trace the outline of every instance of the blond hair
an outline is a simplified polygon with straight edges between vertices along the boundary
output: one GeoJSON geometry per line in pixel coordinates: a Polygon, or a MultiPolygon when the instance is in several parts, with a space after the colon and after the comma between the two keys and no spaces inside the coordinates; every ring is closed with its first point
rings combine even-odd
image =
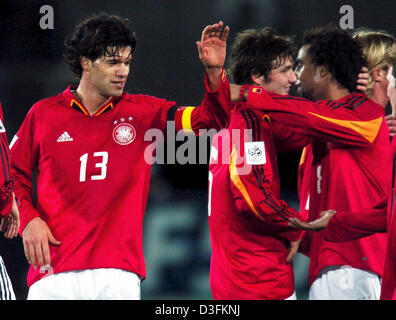
{"type": "Polygon", "coordinates": [[[366,92],[368,96],[371,96],[374,84],[374,81],[370,73],[375,69],[381,69],[387,72],[389,68],[389,63],[386,58],[386,56],[391,48],[396,44],[396,39],[391,35],[384,31],[379,31],[367,29],[359,29],[354,33],[353,37],[358,40],[362,44],[363,52],[367,60],[370,77],[366,92]]]}

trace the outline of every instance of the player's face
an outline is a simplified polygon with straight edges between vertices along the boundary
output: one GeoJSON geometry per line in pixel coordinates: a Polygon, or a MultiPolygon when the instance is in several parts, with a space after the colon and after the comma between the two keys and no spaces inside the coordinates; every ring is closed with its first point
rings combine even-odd
{"type": "Polygon", "coordinates": [[[319,88],[320,77],[319,77],[316,66],[313,63],[308,53],[309,45],[305,45],[299,50],[298,55],[296,61],[296,66],[295,71],[297,75],[298,79],[298,92],[302,97],[307,98],[313,100],[317,99],[317,88],[319,88]]]}
{"type": "Polygon", "coordinates": [[[278,68],[271,70],[268,77],[268,81],[264,81],[264,76],[257,78],[257,84],[262,87],[267,91],[275,93],[282,95],[288,95],[290,88],[297,80],[297,78],[293,70],[293,62],[291,58],[287,58],[278,68]]]}
{"type": "Polygon", "coordinates": [[[392,73],[393,69],[391,66],[390,68],[387,75],[388,82],[389,81],[387,90],[387,94],[390,99],[390,101],[392,105],[396,105],[396,80],[392,73]]]}
{"type": "Polygon", "coordinates": [[[112,97],[117,97],[121,95],[123,91],[129,73],[131,60],[131,47],[125,47],[114,53],[114,55],[105,55],[92,62],[89,71],[89,80],[92,86],[97,92],[99,94],[107,98],[112,97]]]}

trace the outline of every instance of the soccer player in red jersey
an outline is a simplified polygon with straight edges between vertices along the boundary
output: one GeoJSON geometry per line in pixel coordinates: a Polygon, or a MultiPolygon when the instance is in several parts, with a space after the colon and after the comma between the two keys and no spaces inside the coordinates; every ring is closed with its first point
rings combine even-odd
{"type": "MultiPolygon", "coordinates": [[[[321,212],[321,217],[313,221],[307,223],[296,219],[291,219],[292,224],[299,228],[314,231],[319,231],[327,228],[323,231],[325,239],[329,241],[340,242],[351,241],[368,236],[378,232],[387,232],[388,236],[388,240],[384,271],[382,279],[381,292],[380,298],[384,300],[396,300],[396,277],[394,272],[396,265],[396,257],[395,253],[396,239],[396,232],[395,207],[394,200],[396,170],[395,172],[396,141],[394,137],[391,144],[390,159],[390,164],[389,172],[391,179],[388,190],[388,195],[381,200],[375,207],[352,212],[331,210],[321,212]]],[[[391,66],[389,69],[387,76],[389,82],[387,91],[393,108],[396,106],[396,49],[386,59],[391,66]]]]}
{"type": "MultiPolygon", "coordinates": [[[[5,126],[3,123],[3,112],[0,103],[0,155],[1,159],[0,180],[0,232],[4,232],[4,236],[8,239],[15,238],[18,234],[20,223],[19,211],[14,198],[13,189],[13,180],[10,171],[10,162],[9,149],[5,126]]],[[[15,300],[15,295],[12,284],[8,275],[5,264],[1,256],[0,257],[0,300],[15,300]]]]}
{"type": "Polygon", "coordinates": [[[228,81],[223,68],[226,51],[226,40],[230,29],[221,22],[208,26],[203,30],[201,41],[197,42],[199,56],[206,70],[205,79],[206,92],[200,107],[179,107],[173,102],[145,95],[129,94],[123,91],[130,69],[130,64],[135,51],[136,39],[123,18],[101,14],[87,19],[78,25],[73,35],[66,40],[64,57],[74,74],[80,79],[78,87],[69,86],[64,92],[36,103],[28,113],[21,127],[11,143],[12,171],[15,181],[15,194],[20,203],[22,237],[26,258],[31,265],[27,279],[29,287],[28,299],[140,299],[140,281],[146,277],[142,240],[142,227],[149,187],[151,164],[145,160],[145,149],[151,143],[144,138],[147,130],[154,128],[166,133],[167,121],[173,121],[177,131],[184,130],[198,133],[200,128],[221,128],[228,125],[229,115],[229,94],[228,81]],[[37,168],[37,202],[33,205],[32,190],[32,174],[37,168]]]}
{"type": "MultiPolygon", "coordinates": [[[[309,188],[309,220],[315,220],[323,210],[358,210],[374,205],[387,194],[387,184],[389,180],[386,172],[389,147],[389,133],[384,118],[384,107],[368,99],[364,94],[355,92],[355,85],[358,74],[365,62],[360,44],[344,31],[333,28],[324,28],[308,32],[298,58],[300,65],[297,69],[300,85],[300,91],[305,98],[285,97],[268,93],[260,88],[252,86],[249,90],[241,93],[244,97],[248,96],[248,103],[268,111],[273,119],[278,119],[300,133],[304,133],[315,140],[310,146],[312,154],[312,164],[309,168],[309,175],[303,175],[309,188]],[[319,100],[314,102],[307,99],[319,100]]],[[[378,234],[362,239],[341,244],[326,241],[321,233],[313,233],[309,243],[310,264],[309,273],[310,299],[379,299],[380,280],[383,270],[387,236],[378,234]],[[352,282],[353,288],[348,287],[352,282]]]]}
{"type": "MultiPolygon", "coordinates": [[[[209,179],[209,222],[212,251],[210,270],[210,285],[214,299],[228,300],[229,299],[272,300],[295,299],[292,259],[297,250],[298,242],[303,234],[288,226],[289,217],[301,217],[298,212],[280,198],[280,186],[276,153],[300,149],[310,141],[290,130],[268,116],[265,111],[248,107],[245,102],[234,103],[229,127],[214,136],[211,148],[209,179]]],[[[229,73],[237,84],[254,84],[281,95],[288,95],[290,87],[297,81],[293,68],[294,47],[290,38],[277,35],[270,27],[259,30],[246,30],[238,34],[231,49],[229,73]]]]}

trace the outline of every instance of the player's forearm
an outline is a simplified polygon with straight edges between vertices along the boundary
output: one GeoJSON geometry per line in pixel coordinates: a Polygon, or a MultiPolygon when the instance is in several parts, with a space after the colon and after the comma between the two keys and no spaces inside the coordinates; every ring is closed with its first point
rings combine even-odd
{"type": "Polygon", "coordinates": [[[195,108],[191,113],[191,128],[197,136],[200,134],[199,129],[214,129],[219,130],[228,127],[231,114],[231,110],[232,106],[229,94],[229,82],[224,70],[223,68],[220,76],[217,80],[217,90],[212,90],[210,83],[211,81],[208,74],[206,74],[204,82],[206,91],[203,98],[200,106],[195,108]]]}
{"type": "Polygon", "coordinates": [[[291,207],[284,201],[276,198],[270,190],[256,186],[247,186],[247,181],[238,184],[243,183],[245,187],[242,190],[236,186],[232,185],[231,188],[234,193],[236,208],[243,214],[249,213],[257,219],[258,223],[261,222],[264,229],[269,230],[274,233],[278,233],[288,240],[293,241],[299,239],[301,235],[301,230],[297,230],[289,226],[289,218],[294,217],[304,220],[299,213],[291,207]]]}
{"type": "Polygon", "coordinates": [[[248,90],[248,96],[247,105],[251,105],[257,108],[267,111],[272,118],[283,123],[298,133],[305,134],[313,139],[325,142],[341,143],[353,146],[366,146],[372,142],[375,138],[381,125],[382,119],[381,117],[370,119],[362,118],[363,113],[352,112],[343,108],[332,109],[323,103],[316,103],[309,100],[297,97],[270,94],[260,87],[250,86],[248,90]],[[366,129],[363,133],[360,129],[362,125],[366,129]]]}
{"type": "Polygon", "coordinates": [[[332,217],[324,231],[325,239],[328,241],[337,242],[341,242],[354,240],[368,236],[374,233],[384,233],[387,229],[387,198],[385,198],[374,208],[370,208],[356,212],[338,212],[332,217]]]}
{"type": "Polygon", "coordinates": [[[22,233],[28,223],[35,218],[40,216],[39,212],[37,211],[31,202],[25,200],[21,200],[20,203],[19,209],[20,215],[20,226],[19,233],[22,237],[22,233]]]}
{"type": "Polygon", "coordinates": [[[27,224],[36,217],[40,216],[39,212],[35,209],[33,202],[33,193],[32,176],[23,171],[18,170],[18,166],[14,162],[12,166],[12,173],[14,177],[14,189],[15,195],[17,202],[18,208],[20,212],[20,233],[22,236],[22,232],[27,224]]]}
{"type": "Polygon", "coordinates": [[[207,67],[205,68],[209,86],[211,91],[217,91],[221,84],[220,82],[223,74],[223,67],[207,67]]]}

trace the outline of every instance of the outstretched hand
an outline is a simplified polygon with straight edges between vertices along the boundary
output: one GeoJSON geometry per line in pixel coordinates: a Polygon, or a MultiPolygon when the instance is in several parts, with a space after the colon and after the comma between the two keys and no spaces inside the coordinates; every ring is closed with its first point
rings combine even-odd
{"type": "Polygon", "coordinates": [[[228,37],[229,33],[229,26],[224,27],[223,21],[219,21],[221,22],[215,24],[206,26],[202,32],[201,41],[196,42],[198,49],[199,57],[201,61],[206,68],[222,68],[224,64],[226,55],[226,41],[228,37]]]}
{"type": "Polygon", "coordinates": [[[334,210],[330,210],[326,211],[322,211],[320,214],[320,218],[310,222],[304,222],[297,218],[290,218],[289,221],[289,226],[299,229],[311,231],[319,231],[324,229],[325,228],[332,217],[337,212],[334,210]]]}

